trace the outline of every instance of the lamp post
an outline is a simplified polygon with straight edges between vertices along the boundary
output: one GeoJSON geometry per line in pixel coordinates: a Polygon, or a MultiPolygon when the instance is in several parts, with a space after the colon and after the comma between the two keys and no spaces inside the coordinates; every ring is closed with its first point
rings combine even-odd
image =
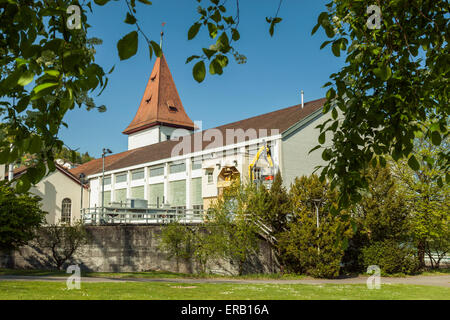
{"type": "MultiPolygon", "coordinates": [[[[317,231],[319,228],[319,208],[321,205],[323,201],[323,199],[312,199],[310,200],[314,203],[316,210],[316,223],[317,231]]],[[[320,247],[318,243],[318,251],[320,254],[320,247]]],[[[317,236],[319,237],[319,233],[317,236]]]]}
{"type": "Polygon", "coordinates": [[[108,154],[112,154],[112,152],[111,150],[107,148],[103,148],[102,157],[102,216],[104,213],[104,178],[105,160],[105,155],[108,154]]]}
{"type": "Polygon", "coordinates": [[[83,189],[84,185],[86,182],[85,177],[86,177],[84,173],[80,173],[79,178],[81,185],[81,196],[80,207],[81,217],[83,220],[83,189]]]}

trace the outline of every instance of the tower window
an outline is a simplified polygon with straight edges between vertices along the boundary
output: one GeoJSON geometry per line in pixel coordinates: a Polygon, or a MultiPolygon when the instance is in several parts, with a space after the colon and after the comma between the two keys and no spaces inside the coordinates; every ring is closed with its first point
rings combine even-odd
{"type": "Polygon", "coordinates": [[[168,108],[170,112],[177,112],[178,110],[174,103],[172,102],[174,101],[169,100],[167,103],[168,108]]]}

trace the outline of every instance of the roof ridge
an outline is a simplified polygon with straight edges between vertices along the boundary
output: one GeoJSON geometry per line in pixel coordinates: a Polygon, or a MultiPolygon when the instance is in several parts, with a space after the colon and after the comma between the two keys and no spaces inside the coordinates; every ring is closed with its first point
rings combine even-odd
{"type": "MultiPolygon", "coordinates": [[[[295,105],[288,107],[284,107],[286,108],[279,109],[265,113],[254,116],[253,116],[240,120],[224,124],[216,127],[210,128],[211,129],[221,128],[222,127],[231,125],[237,123],[250,120],[256,118],[266,116],[271,114],[276,113],[290,109],[294,109],[298,107],[301,107],[301,104],[297,104],[299,105],[295,105]]],[[[320,98],[310,101],[304,103],[305,108],[306,106],[311,104],[312,103],[317,102],[327,98],[320,98]]],[[[209,130],[209,129],[205,129],[205,130],[209,130]]]]}
{"type": "Polygon", "coordinates": [[[161,76],[161,60],[163,59],[164,55],[165,54],[161,53],[161,57],[158,57],[155,62],[155,65],[159,62],[157,77],[157,84],[156,82],[157,90],[157,99],[156,103],[157,107],[156,112],[156,117],[158,120],[159,116],[159,103],[160,97],[161,91],[160,93],[161,83],[160,84],[161,76]]]}

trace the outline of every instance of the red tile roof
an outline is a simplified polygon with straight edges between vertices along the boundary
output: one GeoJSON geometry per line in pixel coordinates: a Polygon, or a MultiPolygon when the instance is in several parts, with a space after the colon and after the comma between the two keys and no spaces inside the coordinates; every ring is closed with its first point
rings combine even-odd
{"type": "MultiPolygon", "coordinates": [[[[81,185],[81,183],[79,179],[79,175],[73,174],[75,173],[71,171],[77,168],[75,168],[71,170],[69,170],[55,162],[55,166],[57,170],[64,174],[72,180],[77,183],[81,185]]],[[[18,167],[13,170],[13,175],[14,179],[18,178],[28,170],[28,166],[22,166],[18,167]]],[[[5,178],[7,179],[8,177],[8,173],[10,172],[6,172],[5,178]]]]}
{"type": "MultiPolygon", "coordinates": [[[[323,98],[305,103],[303,109],[298,105],[268,113],[214,128],[221,132],[225,140],[224,145],[236,143],[238,141],[226,141],[226,133],[227,129],[241,129],[245,131],[249,129],[255,129],[257,134],[257,138],[262,138],[260,129],[267,129],[267,136],[273,135],[273,130],[278,130],[280,134],[284,132],[300,121],[316,111],[322,108],[327,99],[323,98]]],[[[115,170],[145,163],[170,158],[175,147],[181,141],[166,141],[154,144],[112,155],[105,158],[105,171],[115,170]]],[[[204,138],[206,132],[213,132],[209,130],[198,132],[182,138],[185,139],[190,139],[191,148],[190,152],[195,152],[210,149],[216,147],[211,145],[212,141],[204,138]],[[195,141],[202,141],[200,145],[195,145],[195,141]]],[[[88,175],[99,173],[102,171],[102,158],[91,161],[69,171],[77,176],[82,172],[88,175]]]]}
{"type": "MultiPolygon", "coordinates": [[[[103,163],[102,162],[102,158],[98,158],[85,163],[81,165],[69,170],[71,173],[77,177],[82,173],[83,173],[87,176],[98,172],[102,170],[103,163]]],[[[109,156],[105,157],[105,168],[116,162],[122,158],[133,153],[138,149],[130,150],[109,156]]]]}
{"type": "Polygon", "coordinates": [[[194,130],[194,124],[185,111],[163,53],[162,56],[157,58],[148,82],[138,110],[134,118],[128,127],[122,133],[129,134],[140,131],[155,125],[162,124],[168,126],[184,128],[194,130]]]}

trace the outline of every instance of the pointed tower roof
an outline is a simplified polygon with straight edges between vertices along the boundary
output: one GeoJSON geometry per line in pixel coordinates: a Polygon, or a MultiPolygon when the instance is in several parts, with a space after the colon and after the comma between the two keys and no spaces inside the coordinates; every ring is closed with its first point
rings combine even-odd
{"type": "Polygon", "coordinates": [[[122,132],[128,135],[148,128],[157,125],[161,125],[194,130],[194,124],[185,111],[163,53],[161,57],[157,58],[148,82],[138,110],[134,118],[127,128],[122,132]]]}

